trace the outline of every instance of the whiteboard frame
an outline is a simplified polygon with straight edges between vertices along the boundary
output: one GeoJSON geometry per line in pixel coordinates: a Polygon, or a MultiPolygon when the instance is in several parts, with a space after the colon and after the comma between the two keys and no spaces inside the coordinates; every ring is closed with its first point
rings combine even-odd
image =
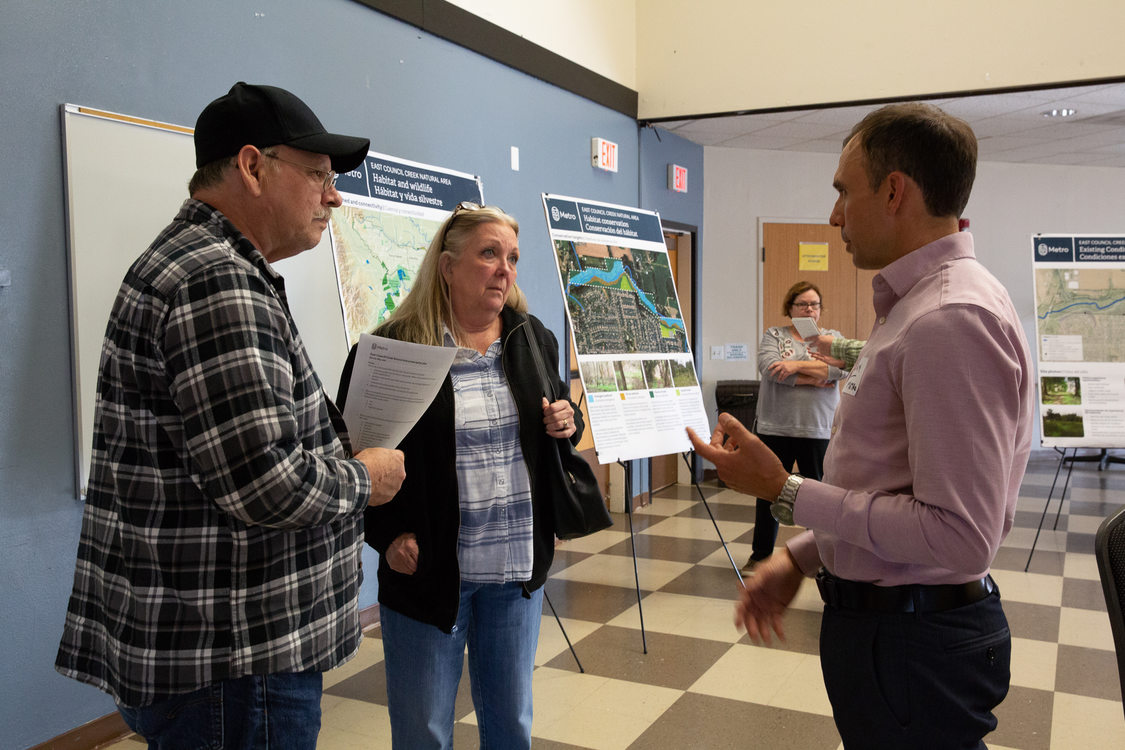
{"type": "MultiPolygon", "coordinates": [[[[80,500],[85,498],[90,467],[98,366],[107,322],[123,277],[133,262],[171,221],[188,195],[187,183],[196,169],[192,128],[66,103],[61,108],[71,334],[76,495],[80,500]]],[[[327,394],[334,393],[347,355],[347,339],[330,233],[324,232],[318,247],[272,264],[286,282],[286,295],[293,318],[305,335],[301,338],[327,394]]]]}
{"type": "Polygon", "coordinates": [[[85,499],[93,437],[93,407],[101,345],[107,319],[125,270],[170,220],[187,195],[186,184],[194,168],[193,128],[67,103],[60,107],[63,160],[70,322],[76,496],[85,499]],[[182,156],[172,156],[178,186],[173,187],[159,161],[152,162],[152,177],[158,185],[168,184],[167,190],[154,195],[144,183],[130,183],[134,157],[145,158],[145,152],[135,153],[124,147],[131,146],[136,127],[169,136],[154,138],[153,147],[162,151],[164,144],[182,141],[187,164],[182,171],[177,167],[182,156]],[[118,236],[122,256],[94,254],[86,248],[95,244],[90,237],[118,236]],[[149,196],[161,210],[146,211],[140,201],[149,196]],[[120,136],[123,142],[97,138],[105,135],[120,136]]]}

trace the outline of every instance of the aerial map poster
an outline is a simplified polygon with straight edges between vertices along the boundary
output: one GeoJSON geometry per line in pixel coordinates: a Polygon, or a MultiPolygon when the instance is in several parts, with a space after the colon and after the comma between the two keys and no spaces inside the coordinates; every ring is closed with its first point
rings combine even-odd
{"type": "Polygon", "coordinates": [[[1042,445],[1046,446],[1114,448],[1125,447],[1125,236],[1087,235],[1038,235],[1032,236],[1042,445]]]}
{"type": "Polygon", "coordinates": [[[544,207],[573,338],[577,366],[584,388],[595,448],[601,464],[691,450],[684,428],[690,425],[701,437],[711,434],[664,241],[658,213],[581,199],[543,194],[544,207]]]}
{"type": "Polygon", "coordinates": [[[410,290],[425,251],[439,226],[458,203],[464,200],[482,203],[482,185],[478,177],[371,152],[356,170],[340,175],[336,184],[344,204],[332,212],[330,223],[332,248],[349,346],[356,344],[361,333],[369,333],[391,313],[410,290]]]}

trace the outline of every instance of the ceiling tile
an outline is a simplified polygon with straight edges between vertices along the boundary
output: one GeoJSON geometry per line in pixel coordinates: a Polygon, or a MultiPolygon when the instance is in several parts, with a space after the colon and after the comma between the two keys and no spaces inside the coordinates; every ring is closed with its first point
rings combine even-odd
{"type": "MultiPolygon", "coordinates": [[[[1125,168],[1118,154],[1125,154],[1125,82],[964,97],[948,97],[931,102],[945,110],[968,121],[979,137],[981,160],[1053,164],[1100,164],[1125,168]],[[1063,107],[1079,110],[1074,120],[1045,119],[1043,110],[1063,107]]],[[[857,105],[841,107],[670,121],[659,125],[701,145],[756,149],[838,153],[843,139],[854,124],[880,105],[857,105]]]]}

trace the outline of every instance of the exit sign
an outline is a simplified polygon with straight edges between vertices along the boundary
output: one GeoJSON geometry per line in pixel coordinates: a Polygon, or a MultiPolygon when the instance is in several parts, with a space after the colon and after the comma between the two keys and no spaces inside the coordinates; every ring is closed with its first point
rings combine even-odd
{"type": "Polygon", "coordinates": [[[618,144],[595,136],[592,140],[592,165],[605,171],[618,172],[618,144]]]}
{"type": "Polygon", "coordinates": [[[668,189],[685,194],[688,190],[687,184],[688,176],[688,172],[687,168],[674,164],[668,164],[668,189]]]}

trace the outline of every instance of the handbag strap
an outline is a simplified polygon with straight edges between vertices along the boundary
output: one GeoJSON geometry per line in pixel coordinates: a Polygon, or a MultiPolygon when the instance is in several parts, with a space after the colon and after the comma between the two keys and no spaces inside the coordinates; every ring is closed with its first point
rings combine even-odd
{"type": "Polygon", "coordinates": [[[549,402],[552,403],[556,400],[555,395],[554,388],[547,374],[538,343],[533,336],[531,332],[531,324],[529,318],[525,318],[523,325],[524,333],[527,339],[531,353],[536,365],[540,380],[542,389],[549,402]]]}

